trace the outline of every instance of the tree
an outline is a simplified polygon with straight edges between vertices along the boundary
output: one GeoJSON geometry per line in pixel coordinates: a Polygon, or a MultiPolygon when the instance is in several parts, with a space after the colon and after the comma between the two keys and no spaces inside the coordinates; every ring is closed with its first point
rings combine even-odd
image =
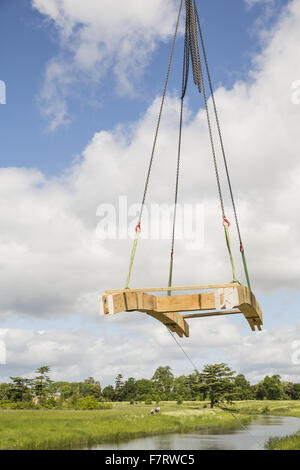
{"type": "Polygon", "coordinates": [[[154,391],[160,395],[161,400],[166,399],[164,400],[169,400],[172,388],[174,381],[174,377],[172,372],[170,366],[167,366],[163,367],[158,367],[155,372],[152,378],[153,387],[154,391]]]}
{"type": "Polygon", "coordinates": [[[123,380],[123,376],[122,374],[118,374],[115,380],[115,398],[117,401],[121,401],[122,390],[124,385],[123,380]]]}
{"type": "Polygon", "coordinates": [[[253,398],[253,393],[252,388],[250,382],[248,382],[243,374],[239,374],[234,378],[235,392],[236,398],[242,400],[248,400],[253,398]]]}
{"type": "Polygon", "coordinates": [[[293,384],[293,388],[291,392],[291,399],[296,400],[300,400],[300,384],[293,384]]]}
{"type": "Polygon", "coordinates": [[[141,401],[145,401],[145,397],[153,394],[153,385],[151,380],[145,379],[139,379],[141,380],[137,380],[135,385],[136,391],[136,400],[141,401]]]}
{"type": "Polygon", "coordinates": [[[51,385],[51,390],[55,393],[59,392],[61,394],[61,398],[62,400],[70,398],[73,392],[72,385],[72,383],[66,382],[53,382],[51,385]]]}
{"type": "Polygon", "coordinates": [[[92,377],[90,377],[86,379],[85,378],[84,383],[94,385],[96,382],[94,378],[92,377]]]}
{"type": "Polygon", "coordinates": [[[232,400],[234,389],[234,378],[233,380],[234,370],[233,372],[227,364],[221,363],[222,364],[206,365],[203,370],[203,373],[201,374],[203,383],[202,388],[208,395],[210,399],[211,409],[216,404],[224,400],[230,403],[232,400]]]}
{"type": "Polygon", "coordinates": [[[29,401],[31,398],[31,393],[30,388],[29,388],[32,383],[32,380],[30,379],[18,377],[10,377],[13,383],[10,386],[10,399],[15,402],[22,401],[29,401]]]}
{"type": "Polygon", "coordinates": [[[92,396],[96,399],[100,401],[102,398],[102,390],[99,382],[97,383],[95,383],[91,388],[91,396],[92,396]]]}
{"type": "Polygon", "coordinates": [[[124,384],[122,388],[121,396],[122,400],[129,401],[130,401],[136,398],[136,380],[132,377],[130,377],[124,384]]]}
{"type": "Polygon", "coordinates": [[[81,396],[85,397],[90,396],[96,394],[101,395],[101,389],[100,382],[99,382],[94,379],[90,377],[89,379],[84,380],[84,382],[78,382],[77,384],[78,392],[81,396]]]}
{"type": "Polygon", "coordinates": [[[293,399],[293,395],[294,385],[292,382],[282,382],[283,389],[284,393],[288,399],[293,399]]]}
{"type": "Polygon", "coordinates": [[[0,386],[0,401],[3,400],[9,400],[11,397],[12,389],[12,385],[9,383],[1,383],[0,386]]]}
{"type": "Polygon", "coordinates": [[[187,377],[186,383],[188,387],[190,390],[192,400],[197,400],[201,394],[205,400],[206,396],[206,392],[204,388],[203,390],[203,380],[201,375],[198,371],[194,371],[194,373],[188,376],[187,377]]]}
{"type": "Polygon", "coordinates": [[[185,400],[190,400],[192,399],[192,395],[191,390],[189,386],[188,378],[186,376],[182,375],[174,379],[173,389],[174,397],[175,399],[180,400],[178,399],[185,400]]]}
{"type": "Polygon", "coordinates": [[[36,371],[39,375],[34,378],[34,389],[36,396],[38,396],[42,401],[45,399],[49,392],[50,386],[53,382],[51,381],[49,376],[47,375],[50,371],[51,370],[49,366],[41,366],[41,367],[36,370],[36,371]]]}
{"type": "Polygon", "coordinates": [[[278,400],[283,399],[285,395],[282,382],[281,384],[281,377],[278,375],[273,375],[272,377],[266,376],[263,381],[260,382],[257,387],[256,398],[260,400],[264,399],[271,400],[278,400]]]}
{"type": "Polygon", "coordinates": [[[104,399],[108,401],[114,401],[116,400],[116,396],[114,388],[112,385],[106,386],[103,390],[102,394],[104,399]]]}

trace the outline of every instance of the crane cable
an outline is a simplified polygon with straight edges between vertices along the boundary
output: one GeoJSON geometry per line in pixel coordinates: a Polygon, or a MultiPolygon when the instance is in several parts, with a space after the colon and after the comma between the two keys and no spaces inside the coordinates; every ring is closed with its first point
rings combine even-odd
{"type": "MultiPolygon", "coordinates": [[[[206,91],[200,52],[198,36],[198,28],[200,33],[200,24],[199,17],[195,0],[185,0],[186,8],[186,16],[185,39],[184,54],[183,77],[179,133],[178,155],[176,180],[175,189],[175,197],[171,251],[169,273],[169,279],[168,286],[171,287],[172,283],[174,260],[174,252],[175,228],[177,211],[178,193],[179,166],[180,162],[183,109],[183,100],[187,89],[189,70],[189,62],[191,57],[193,72],[194,82],[200,94],[203,90],[203,95],[205,107],[212,153],[219,197],[222,213],[225,236],[231,264],[233,278],[232,282],[238,282],[236,278],[234,261],[231,248],[229,230],[230,224],[227,218],[226,218],[219,172],[214,142],[211,122],[206,91]]],[[[203,49],[204,43],[201,31],[200,39],[202,38],[201,44],[203,49]]],[[[168,291],[168,295],[171,296],[171,291],[168,291]]],[[[228,173],[229,182],[230,180],[228,171],[228,173]]]]}
{"type": "Polygon", "coordinates": [[[211,74],[210,73],[207,56],[205,44],[198,12],[195,0],[194,0],[195,8],[196,19],[199,31],[201,46],[206,69],[210,92],[212,100],[215,118],[217,126],[219,138],[227,180],[232,204],[236,226],[237,231],[240,244],[240,250],[242,257],[243,265],[248,287],[251,291],[251,285],[245,254],[244,245],[242,239],[240,227],[233,192],[229,170],[227,160],[221,128],[217,109],[214,91],[212,84],[211,74]]]}
{"type": "MultiPolygon", "coordinates": [[[[228,413],[235,419],[243,430],[248,433],[248,434],[256,443],[260,448],[261,444],[256,438],[247,428],[237,417],[226,405],[223,400],[219,399],[217,405],[219,408],[228,413]],[[219,404],[220,402],[223,406],[223,409],[219,404]]],[[[176,344],[183,353],[192,366],[195,373],[196,372],[200,377],[201,375],[197,367],[194,362],[189,355],[178,341],[173,333],[167,328],[167,330],[173,339],[176,344]]]]}
{"type": "MultiPolygon", "coordinates": [[[[226,217],[217,160],[216,155],[207,97],[199,44],[198,35],[200,36],[200,40],[213,106],[221,147],[230,194],[240,245],[240,250],[242,257],[245,274],[249,290],[251,287],[249,276],[241,234],[227,161],[216,104],[203,36],[197,8],[196,0],[185,0],[186,12],[185,41],[184,52],[183,75],[180,117],[178,151],[175,191],[175,199],[171,251],[168,287],[172,286],[174,256],[175,236],[179,181],[179,172],[180,164],[183,118],[183,104],[188,82],[190,63],[191,58],[194,82],[197,87],[199,92],[203,90],[203,94],[210,140],[218,191],[222,214],[226,243],[230,260],[233,278],[233,282],[238,282],[236,278],[235,267],[231,247],[229,231],[230,223],[226,217]]],[[[129,268],[125,288],[129,288],[129,284],[134,260],[138,242],[141,231],[141,221],[146,199],[152,167],[161,120],[173,58],[183,4],[183,0],[181,0],[177,20],[171,51],[168,68],[157,124],[145,186],[135,237],[131,253],[129,268]]],[[[170,290],[167,295],[172,295],[170,290]]]]}
{"type": "MultiPolygon", "coordinates": [[[[190,26],[190,18],[187,11],[186,18],[186,22],[184,46],[183,70],[182,77],[182,92],[181,96],[180,119],[179,127],[178,150],[176,176],[174,206],[173,224],[171,246],[171,247],[168,287],[172,287],[173,270],[174,256],[176,223],[179,183],[180,170],[181,152],[182,133],[183,121],[184,98],[185,98],[189,77],[190,61],[191,43],[195,44],[195,36],[190,26]]],[[[192,60],[194,80],[195,84],[197,84],[199,91],[201,91],[201,84],[198,69],[199,71],[198,58],[192,56],[192,60]]],[[[168,296],[171,296],[171,289],[168,293],[168,296]]]]}
{"type": "Polygon", "coordinates": [[[132,269],[138,242],[141,231],[141,222],[147,194],[153,161],[156,148],[157,139],[161,121],[162,114],[166,96],[167,89],[173,58],[174,51],[179,27],[183,4],[183,0],[181,0],[173,39],[169,61],[167,73],[165,81],[163,93],[158,118],[150,160],[149,166],[147,174],[143,197],[139,216],[138,223],[136,227],[136,233],[131,253],[130,260],[129,268],[127,276],[125,289],[128,289],[130,281],[132,269]]]}

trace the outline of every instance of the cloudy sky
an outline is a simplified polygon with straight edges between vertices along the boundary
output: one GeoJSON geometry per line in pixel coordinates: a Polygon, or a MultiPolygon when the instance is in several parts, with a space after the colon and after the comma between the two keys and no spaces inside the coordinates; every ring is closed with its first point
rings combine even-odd
{"type": "MultiPolygon", "coordinates": [[[[106,385],[120,372],[126,377],[151,377],[157,365],[170,365],[175,374],[190,373],[191,367],[164,327],[146,315],[134,313],[102,318],[98,313],[97,297],[107,289],[124,287],[132,239],[100,239],[99,228],[104,203],[119,209],[119,196],[126,197],[129,207],[140,202],[151,149],[179,0],[110,0],[37,0],[13,2],[0,0],[0,84],[6,83],[6,104],[0,104],[1,142],[0,196],[0,343],[6,350],[6,363],[0,365],[0,381],[6,381],[11,376],[32,374],[39,365],[50,364],[53,379],[79,380],[92,375],[106,385]]],[[[300,250],[299,243],[300,159],[300,0],[212,0],[199,2],[199,8],[215,90],[253,289],[262,306],[264,317],[264,332],[252,333],[243,317],[191,320],[191,338],[182,340],[182,344],[199,368],[208,363],[225,361],[254,383],[268,374],[278,373],[286,380],[300,381],[300,327],[299,308],[300,250]]],[[[199,204],[203,210],[204,244],[192,248],[184,238],[177,241],[173,284],[192,285],[231,281],[231,272],[225,245],[202,98],[190,84],[185,110],[179,202],[183,204],[199,204]]],[[[164,114],[149,188],[148,203],[173,203],[183,42],[181,22],[164,114]]],[[[140,240],[130,286],[166,286],[168,277],[169,240],[140,240]]],[[[232,242],[239,280],[245,282],[236,235],[232,230],[232,242]]],[[[222,172],[227,216],[232,220],[232,212],[222,172]]],[[[132,212],[127,220],[131,227],[135,220],[132,212]]]]}

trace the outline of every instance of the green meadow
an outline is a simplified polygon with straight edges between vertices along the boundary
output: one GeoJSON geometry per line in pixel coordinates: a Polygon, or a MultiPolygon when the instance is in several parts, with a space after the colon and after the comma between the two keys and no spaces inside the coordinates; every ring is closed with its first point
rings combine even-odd
{"type": "MultiPolygon", "coordinates": [[[[114,403],[112,409],[102,410],[65,410],[52,409],[28,410],[0,410],[0,449],[30,450],[69,449],[89,448],[98,444],[116,442],[146,436],[175,433],[202,432],[211,432],[238,428],[238,424],[228,412],[218,408],[210,409],[207,402],[185,402],[181,405],[171,402],[160,403],[161,415],[150,415],[151,405],[139,404],[124,403],[114,403]]],[[[255,415],[264,414],[300,417],[300,401],[242,401],[234,404],[231,408],[241,422],[247,425],[255,415]]],[[[268,444],[269,448],[300,448],[298,436],[285,439],[287,444],[282,444],[280,440],[272,439],[268,444]],[[278,447],[284,445],[288,447],[278,447]]]]}

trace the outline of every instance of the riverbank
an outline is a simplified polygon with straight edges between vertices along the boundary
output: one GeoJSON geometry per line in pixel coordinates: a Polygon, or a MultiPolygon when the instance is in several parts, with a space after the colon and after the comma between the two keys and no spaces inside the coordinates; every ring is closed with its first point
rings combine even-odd
{"type": "MultiPolygon", "coordinates": [[[[186,402],[182,405],[178,405],[174,402],[160,403],[161,414],[152,416],[150,412],[151,406],[142,404],[114,403],[112,410],[93,410],[89,411],[71,410],[0,410],[0,449],[46,450],[51,449],[70,449],[87,448],[100,444],[117,442],[142,437],[178,433],[203,432],[210,433],[236,429],[240,426],[229,413],[218,408],[211,410],[205,402],[186,402]]],[[[255,402],[246,401],[236,403],[233,407],[240,421],[245,425],[250,422],[254,415],[265,414],[300,417],[300,402],[289,401],[283,402],[255,402]]]]}

